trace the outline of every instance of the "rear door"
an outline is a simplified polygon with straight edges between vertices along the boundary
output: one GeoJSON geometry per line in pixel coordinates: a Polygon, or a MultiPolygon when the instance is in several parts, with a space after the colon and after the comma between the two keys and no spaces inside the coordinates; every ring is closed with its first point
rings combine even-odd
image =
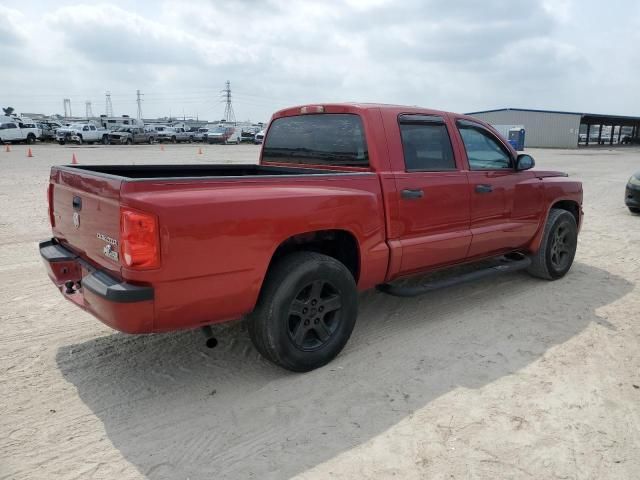
{"type": "Polygon", "coordinates": [[[443,117],[430,115],[411,115],[399,115],[398,126],[400,133],[404,172],[395,174],[399,209],[398,233],[402,254],[398,275],[405,275],[464,260],[471,241],[469,226],[469,192],[467,176],[455,158],[448,127],[443,117]]]}
{"type": "Polygon", "coordinates": [[[120,208],[119,204],[121,180],[77,169],[72,170],[53,169],[51,177],[53,214],[54,220],[53,235],[62,243],[67,245],[86,259],[90,260],[115,273],[120,272],[120,264],[118,254],[119,248],[120,208]]]}
{"type": "Polygon", "coordinates": [[[532,238],[538,226],[540,209],[543,203],[541,186],[540,182],[531,171],[515,171],[515,156],[496,135],[481,124],[460,118],[456,123],[459,136],[468,163],[469,193],[471,200],[471,231],[473,238],[468,256],[471,258],[485,256],[519,248],[532,238]]]}

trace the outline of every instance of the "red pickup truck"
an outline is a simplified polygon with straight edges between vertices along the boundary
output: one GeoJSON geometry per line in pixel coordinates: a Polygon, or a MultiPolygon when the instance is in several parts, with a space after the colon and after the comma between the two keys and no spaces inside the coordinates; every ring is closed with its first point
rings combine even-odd
{"type": "Polygon", "coordinates": [[[113,328],[128,333],[162,332],[198,327],[211,334],[209,325],[248,315],[249,332],[257,349],[272,362],[293,371],[307,371],[326,364],[340,352],[351,334],[357,315],[357,292],[375,287],[392,295],[408,296],[499,273],[523,269],[535,276],[551,280],[564,276],[573,262],[582,215],[582,184],[558,172],[531,170],[535,163],[529,155],[516,153],[492,127],[472,117],[420,108],[371,104],[327,104],[289,108],[273,114],[257,165],[155,165],[55,166],[51,171],[48,198],[53,237],[39,245],[49,275],[65,297],[113,328]],[[396,280],[456,265],[474,263],[474,269],[456,268],[454,274],[414,283],[396,280]]]}

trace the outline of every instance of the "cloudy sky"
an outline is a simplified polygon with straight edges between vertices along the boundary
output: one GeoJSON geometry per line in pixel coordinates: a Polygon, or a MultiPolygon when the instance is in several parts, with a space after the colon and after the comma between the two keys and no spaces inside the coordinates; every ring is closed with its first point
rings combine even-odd
{"type": "Polygon", "coordinates": [[[144,92],[143,116],[185,115],[211,119],[222,118],[224,106],[219,99],[225,81],[230,79],[237,119],[266,120],[275,109],[294,104],[336,101],[369,101],[415,105],[464,112],[507,106],[640,115],[640,67],[636,61],[640,35],[640,1],[557,0],[444,0],[329,0],[300,2],[272,0],[200,1],[111,1],[107,2],[0,0],[0,104],[13,106],[18,112],[63,113],[63,98],[71,98],[73,114],[84,114],[86,100],[92,101],[93,114],[105,113],[105,90],[111,90],[114,113],[136,115],[135,89],[144,92]]]}

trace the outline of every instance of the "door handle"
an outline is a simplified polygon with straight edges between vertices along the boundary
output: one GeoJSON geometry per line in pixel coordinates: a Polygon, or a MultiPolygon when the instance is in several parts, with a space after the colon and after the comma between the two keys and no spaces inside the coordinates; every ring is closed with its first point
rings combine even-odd
{"type": "Polygon", "coordinates": [[[423,197],[425,192],[421,189],[403,189],[401,192],[401,197],[404,199],[418,199],[423,197]]]}
{"type": "Polygon", "coordinates": [[[475,192],[478,193],[491,193],[493,190],[492,186],[487,184],[479,184],[475,186],[475,192]]]}

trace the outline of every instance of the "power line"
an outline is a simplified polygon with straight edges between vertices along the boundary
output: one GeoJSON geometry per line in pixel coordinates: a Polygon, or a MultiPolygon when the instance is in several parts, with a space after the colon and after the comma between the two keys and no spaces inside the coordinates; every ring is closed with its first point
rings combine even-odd
{"type": "Polygon", "coordinates": [[[111,99],[111,92],[106,90],[105,95],[105,113],[107,117],[113,117],[113,109],[111,99]]]}
{"type": "Polygon", "coordinates": [[[71,102],[69,98],[64,98],[63,101],[63,105],[65,114],[65,118],[70,117],[72,116],[71,107],[71,102]]]}
{"type": "Polygon", "coordinates": [[[225,84],[225,88],[222,92],[223,96],[223,101],[225,101],[225,105],[224,118],[225,122],[235,124],[236,122],[234,111],[233,112],[232,99],[231,101],[232,96],[230,82],[228,79],[225,84]]]}
{"type": "Polygon", "coordinates": [[[137,104],[137,117],[138,119],[142,119],[142,114],[141,103],[142,101],[141,96],[145,94],[141,94],[139,88],[136,92],[137,98],[136,102],[137,104]]]}

